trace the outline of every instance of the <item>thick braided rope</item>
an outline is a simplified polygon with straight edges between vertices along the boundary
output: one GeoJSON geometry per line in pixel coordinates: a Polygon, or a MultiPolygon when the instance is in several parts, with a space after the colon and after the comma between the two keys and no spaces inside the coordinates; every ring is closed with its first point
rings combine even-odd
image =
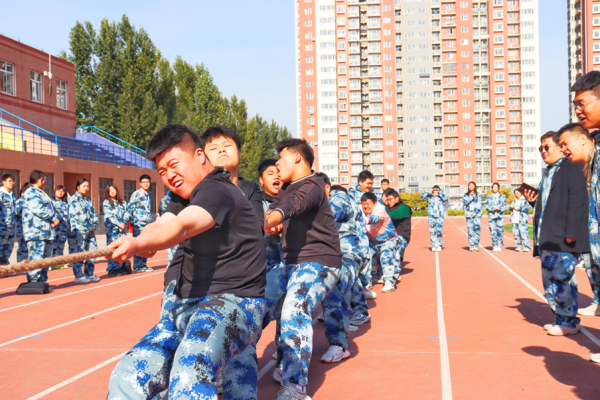
{"type": "Polygon", "coordinates": [[[28,271],[45,268],[87,260],[95,258],[108,256],[113,253],[114,249],[107,248],[105,249],[88,251],[43,259],[34,261],[24,261],[14,264],[6,266],[0,266],[0,278],[13,274],[28,271]]]}

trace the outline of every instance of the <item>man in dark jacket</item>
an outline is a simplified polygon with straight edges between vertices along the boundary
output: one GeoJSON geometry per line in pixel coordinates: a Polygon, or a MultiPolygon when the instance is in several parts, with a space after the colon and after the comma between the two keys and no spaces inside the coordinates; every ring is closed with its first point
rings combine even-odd
{"type": "Polygon", "coordinates": [[[404,257],[404,253],[407,246],[410,241],[411,231],[411,223],[412,209],[402,201],[397,191],[391,188],[389,188],[384,191],[382,198],[386,196],[387,202],[386,211],[392,220],[398,235],[403,237],[406,241],[406,246],[403,247],[399,254],[398,264],[400,267],[404,257]]]}
{"type": "Polygon", "coordinates": [[[534,221],[534,235],[535,241],[534,256],[539,255],[542,263],[542,277],[547,300],[556,317],[554,323],[543,325],[549,334],[557,336],[577,334],[581,329],[577,315],[578,305],[578,293],[575,272],[575,267],[580,254],[590,252],[589,236],[587,220],[588,196],[585,180],[581,166],[573,163],[562,155],[557,133],[551,131],[542,136],[540,150],[543,159],[548,166],[545,172],[537,194],[526,189],[525,196],[530,203],[535,206],[534,221]]]}

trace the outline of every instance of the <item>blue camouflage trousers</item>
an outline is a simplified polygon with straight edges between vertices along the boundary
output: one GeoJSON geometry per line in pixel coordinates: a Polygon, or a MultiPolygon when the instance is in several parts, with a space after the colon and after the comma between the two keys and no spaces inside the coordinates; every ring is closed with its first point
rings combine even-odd
{"type": "Polygon", "coordinates": [[[161,319],[119,362],[111,374],[107,400],[136,399],[217,399],[217,377],[222,371],[225,379],[223,399],[237,399],[231,392],[244,393],[244,398],[256,400],[257,382],[256,363],[253,370],[239,370],[232,367],[237,357],[243,352],[256,359],[256,349],[246,352],[260,331],[265,302],[263,298],[250,298],[236,297],[232,293],[188,299],[177,298],[161,319]]]}
{"type": "MultiPolygon", "coordinates": [[[[111,230],[113,229],[110,229],[106,231],[106,244],[108,245],[114,242],[115,241],[119,238],[126,235],[126,233],[120,230],[116,233],[111,230]]],[[[112,260],[108,260],[108,264],[107,271],[109,272],[113,270],[119,269],[121,266],[121,264],[117,262],[112,260]]]]}
{"type": "Polygon", "coordinates": [[[577,263],[577,259],[573,254],[565,252],[557,252],[542,250],[540,256],[542,267],[542,272],[543,284],[547,301],[556,317],[555,324],[572,328],[581,322],[577,316],[578,306],[578,295],[577,282],[575,274],[575,267],[577,263]]]}
{"type": "Polygon", "coordinates": [[[472,218],[466,218],[467,222],[467,226],[469,245],[471,247],[475,247],[479,246],[480,239],[481,225],[481,217],[474,217],[472,218]]]}
{"type": "Polygon", "coordinates": [[[401,272],[402,266],[402,262],[404,251],[407,247],[408,243],[404,237],[399,235],[397,237],[396,244],[397,248],[396,249],[396,261],[395,274],[400,274],[401,272]]]}
{"type": "Polygon", "coordinates": [[[339,278],[332,290],[325,297],[322,302],[325,335],[331,345],[340,346],[345,350],[348,349],[348,343],[350,306],[352,295],[352,289],[354,286],[358,269],[358,265],[357,261],[353,256],[349,258],[344,255],[342,259],[342,265],[339,278]]]}
{"type": "MultiPolygon", "coordinates": [[[[40,260],[51,257],[53,252],[54,242],[53,240],[31,240],[27,241],[28,259],[30,261],[40,260]]],[[[30,271],[27,271],[27,278],[28,282],[46,282],[48,278],[47,274],[48,268],[43,268],[30,271]]]]}
{"type": "Polygon", "coordinates": [[[582,257],[584,261],[586,272],[588,276],[593,294],[593,303],[600,304],[600,295],[599,297],[600,289],[600,268],[591,255],[591,253],[582,253],[582,257]]]}
{"type": "Polygon", "coordinates": [[[370,255],[362,259],[358,264],[358,273],[352,288],[352,294],[350,306],[351,306],[351,315],[353,316],[362,314],[364,315],[368,315],[368,307],[364,293],[364,291],[371,280],[371,258],[370,255]]]}
{"type": "Polygon", "coordinates": [[[167,262],[168,260],[167,266],[169,266],[170,265],[175,253],[177,250],[179,246],[179,244],[168,249],[167,250],[167,257],[168,255],[167,262]]]}
{"type": "Polygon", "coordinates": [[[430,235],[430,241],[431,247],[438,247],[443,245],[443,229],[444,217],[435,217],[429,216],[428,219],[430,235]]]}
{"type": "Polygon", "coordinates": [[[0,265],[5,265],[9,263],[9,259],[14,247],[14,243],[15,239],[14,231],[9,232],[3,232],[0,236],[0,265]]]}
{"type": "Polygon", "coordinates": [[[28,248],[27,241],[22,237],[20,237],[18,241],[17,256],[17,262],[20,262],[28,259],[28,248]]]}
{"type": "Polygon", "coordinates": [[[503,248],[504,222],[504,218],[499,218],[497,219],[489,219],[489,227],[492,239],[492,244],[494,248],[503,248]]]}
{"type": "Polygon", "coordinates": [[[56,234],[54,241],[53,257],[59,256],[63,256],[64,252],[64,250],[67,238],[67,232],[65,231],[57,231],[56,234]]]}
{"type": "Polygon", "coordinates": [[[373,266],[378,266],[382,271],[382,276],[385,283],[395,283],[394,275],[396,270],[397,241],[394,239],[373,246],[374,254],[372,260],[373,266]]]}
{"type": "MultiPolygon", "coordinates": [[[[147,262],[147,258],[142,257],[138,254],[134,255],[134,264],[133,269],[139,268],[146,267],[147,262]]],[[[142,226],[134,225],[133,223],[131,224],[133,232],[133,237],[138,237],[145,226],[146,225],[142,226]]]]}
{"type": "Polygon", "coordinates": [[[165,287],[163,291],[163,298],[161,304],[161,309],[159,317],[159,321],[162,320],[168,311],[176,302],[177,297],[175,294],[176,280],[171,280],[165,287]]]}
{"type": "Polygon", "coordinates": [[[513,232],[515,239],[515,243],[517,248],[521,248],[531,250],[529,235],[528,227],[528,223],[520,223],[518,224],[513,224],[513,232]]]}
{"type": "MultiPolygon", "coordinates": [[[[69,253],[79,253],[84,251],[97,250],[97,244],[95,235],[93,232],[88,234],[76,231],[75,230],[69,238],[69,253]]],[[[85,260],[85,266],[83,261],[72,263],[71,265],[75,278],[81,278],[85,276],[89,277],[94,275],[95,259],[85,260]],[[84,271],[82,274],[82,266],[84,266],[84,271]]]]}

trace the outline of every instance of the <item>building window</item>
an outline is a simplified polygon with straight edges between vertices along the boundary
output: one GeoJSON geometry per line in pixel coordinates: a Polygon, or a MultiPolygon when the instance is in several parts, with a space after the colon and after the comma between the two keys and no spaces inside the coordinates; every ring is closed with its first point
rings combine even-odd
{"type": "Polygon", "coordinates": [[[593,26],[600,26],[600,18],[593,18],[593,26]]]}
{"type": "Polygon", "coordinates": [[[30,88],[31,100],[37,102],[42,103],[42,74],[34,71],[30,71],[30,88]]]}
{"type": "Polygon", "coordinates": [[[53,198],[54,196],[54,183],[53,174],[49,173],[45,173],[46,183],[46,184],[43,189],[43,190],[49,197],[53,198]]]}
{"type": "Polygon", "coordinates": [[[0,86],[0,92],[14,96],[14,64],[3,61],[0,60],[0,75],[1,79],[0,84],[3,86],[0,86]]]}
{"type": "Polygon", "coordinates": [[[57,86],[57,92],[56,96],[57,102],[57,107],[63,109],[67,110],[67,82],[62,81],[58,79],[57,86]]]}
{"type": "Polygon", "coordinates": [[[136,181],[125,180],[124,183],[124,197],[125,201],[129,203],[131,197],[134,192],[135,192],[136,188],[136,181]]]}
{"type": "Polygon", "coordinates": [[[98,202],[98,208],[99,212],[98,213],[99,215],[103,215],[103,208],[102,206],[104,198],[104,193],[107,187],[113,185],[113,181],[112,178],[99,178],[98,202]]]}

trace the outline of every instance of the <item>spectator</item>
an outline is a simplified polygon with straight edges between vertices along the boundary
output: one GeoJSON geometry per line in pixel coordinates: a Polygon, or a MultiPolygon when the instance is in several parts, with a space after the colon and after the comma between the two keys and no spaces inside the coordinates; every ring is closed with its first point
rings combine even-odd
{"type": "Polygon", "coordinates": [[[426,192],[422,193],[421,198],[429,202],[427,207],[430,236],[431,252],[442,251],[443,241],[443,228],[445,208],[444,204],[448,199],[447,195],[442,191],[438,185],[434,185],[430,193],[426,192]]]}
{"type": "Polygon", "coordinates": [[[377,194],[378,200],[382,205],[387,206],[387,196],[384,196],[385,191],[389,188],[389,179],[385,178],[381,180],[381,192],[377,194]]]}
{"type": "Polygon", "coordinates": [[[387,201],[386,211],[390,217],[398,235],[398,241],[397,268],[396,270],[397,280],[400,280],[401,276],[400,276],[405,250],[410,240],[412,227],[411,223],[412,209],[402,201],[397,191],[389,187],[383,194],[387,201]]]}
{"type": "MultiPolygon", "coordinates": [[[[134,237],[138,237],[146,226],[152,221],[151,202],[152,200],[149,191],[151,183],[151,179],[149,175],[145,174],[139,177],[140,188],[133,193],[129,201],[128,208],[129,215],[134,237]]],[[[147,258],[137,254],[134,257],[134,263],[133,272],[150,272],[154,270],[147,266],[147,258]]]]}
{"type": "MultiPolygon", "coordinates": [[[[121,198],[117,186],[110,184],[105,189],[104,198],[102,206],[103,207],[104,221],[107,246],[119,238],[127,234],[127,225],[131,218],[126,201],[121,198]]],[[[109,259],[107,271],[109,277],[117,277],[123,275],[131,274],[131,262],[127,260],[121,264],[109,259]]]]}
{"type": "Polygon", "coordinates": [[[7,265],[14,246],[15,234],[15,206],[16,200],[13,191],[15,182],[14,177],[10,174],[4,174],[2,177],[2,185],[0,188],[0,265],[7,265]]]}
{"type": "MultiPolygon", "coordinates": [[[[167,211],[168,206],[171,200],[172,194],[173,193],[169,190],[161,200],[159,207],[159,217],[165,214],[167,211]]],[[[168,267],[171,263],[173,258],[176,251],[179,246],[177,245],[172,247],[167,250],[167,265],[168,267]]]]}
{"type": "Polygon", "coordinates": [[[505,220],[504,213],[508,208],[506,197],[499,192],[500,186],[497,182],[492,184],[492,193],[486,199],[485,206],[488,213],[488,217],[489,227],[492,238],[493,251],[502,252],[505,220]]]}
{"type": "Polygon", "coordinates": [[[528,225],[530,205],[518,189],[514,190],[515,198],[511,203],[510,207],[512,211],[510,219],[513,226],[513,234],[515,238],[516,249],[517,253],[523,251],[527,252],[531,250],[528,225]]]}
{"type": "Polygon", "coordinates": [[[16,202],[15,213],[16,218],[15,219],[16,228],[15,233],[15,240],[18,244],[17,249],[17,263],[28,259],[28,252],[27,243],[24,236],[23,225],[23,211],[26,207],[24,196],[25,191],[32,185],[27,181],[22,187],[19,193],[19,198],[16,202]]]}
{"type": "MultiPolygon", "coordinates": [[[[70,230],[69,213],[68,194],[64,186],[60,185],[55,188],[54,193],[55,196],[52,201],[57,217],[60,221],[59,225],[55,227],[56,235],[53,252],[53,257],[61,256],[64,254],[64,250],[67,238],[71,234],[70,230]]],[[[59,266],[53,267],[53,269],[61,269],[68,268],[67,264],[59,266]]]]}
{"type": "Polygon", "coordinates": [[[478,252],[479,250],[480,235],[481,229],[482,205],[481,197],[477,191],[477,186],[475,182],[470,182],[468,185],[468,191],[463,197],[463,204],[465,212],[465,216],[467,221],[468,239],[471,252],[478,252]]]}

